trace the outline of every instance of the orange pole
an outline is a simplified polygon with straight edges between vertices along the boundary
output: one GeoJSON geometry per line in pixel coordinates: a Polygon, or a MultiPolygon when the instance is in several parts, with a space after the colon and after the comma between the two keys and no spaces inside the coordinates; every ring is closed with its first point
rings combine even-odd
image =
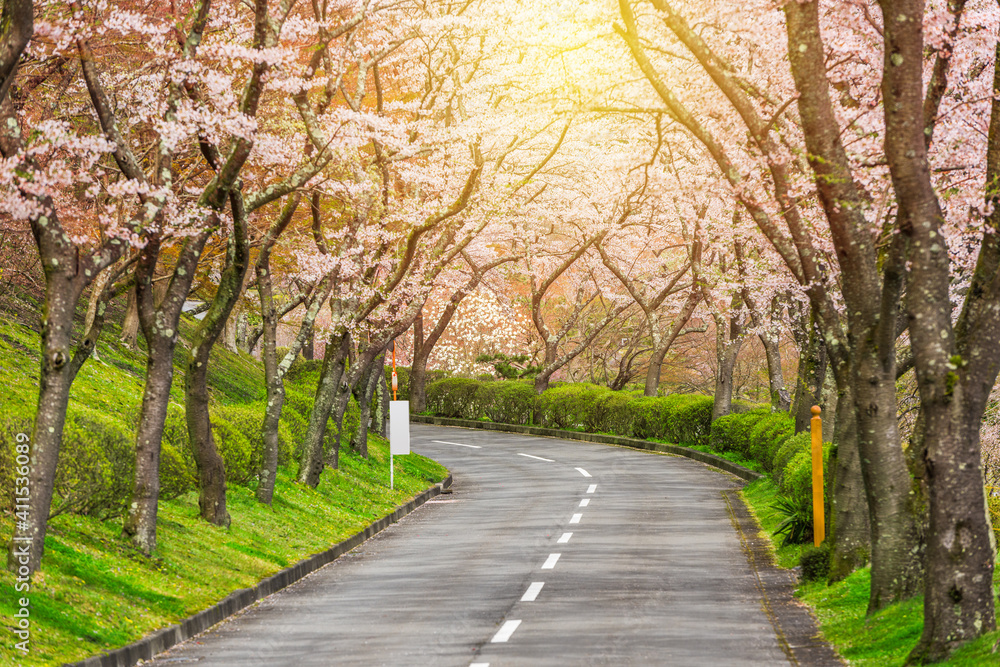
{"type": "Polygon", "coordinates": [[[824,486],[823,476],[822,427],[822,420],[820,416],[821,408],[817,406],[812,406],[811,431],[812,477],[814,528],[814,546],[818,547],[825,539],[824,486]]]}
{"type": "Polygon", "coordinates": [[[393,400],[397,400],[397,394],[398,382],[396,368],[396,363],[395,342],[393,342],[392,357],[392,369],[393,367],[391,378],[392,382],[393,400]]]}

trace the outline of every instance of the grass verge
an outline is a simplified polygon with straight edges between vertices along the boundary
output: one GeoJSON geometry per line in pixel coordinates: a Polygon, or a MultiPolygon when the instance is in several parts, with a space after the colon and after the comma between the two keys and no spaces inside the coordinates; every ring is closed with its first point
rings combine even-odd
{"type": "MultiPolygon", "coordinates": [[[[828,586],[825,582],[806,582],[799,585],[796,595],[812,608],[819,622],[821,633],[851,665],[862,667],[897,667],[902,665],[923,631],[922,598],[918,597],[889,607],[871,616],[866,616],[870,584],[870,569],[865,568],[855,572],[842,581],[828,586]]],[[[780,494],[771,480],[765,478],[749,484],[742,492],[745,501],[774,545],[776,561],[780,567],[790,568],[797,565],[803,545],[780,546],[772,536],[782,518],[773,506],[780,494]]],[[[947,661],[939,664],[954,667],[975,667],[1000,664],[1000,631],[988,634],[960,649],[947,661]]],[[[1000,591],[1000,566],[994,574],[995,590],[1000,591]]]]}

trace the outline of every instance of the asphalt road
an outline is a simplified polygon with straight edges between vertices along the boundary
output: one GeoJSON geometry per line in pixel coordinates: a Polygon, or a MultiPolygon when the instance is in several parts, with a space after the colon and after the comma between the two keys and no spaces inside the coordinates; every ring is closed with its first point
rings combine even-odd
{"type": "Polygon", "coordinates": [[[455,474],[454,494],[439,496],[334,563],[148,663],[158,667],[195,663],[232,666],[425,665],[676,665],[680,666],[777,665],[789,663],[767,614],[722,493],[737,486],[733,479],[694,461],[587,443],[414,424],[411,432],[412,450],[442,462],[455,474]]]}

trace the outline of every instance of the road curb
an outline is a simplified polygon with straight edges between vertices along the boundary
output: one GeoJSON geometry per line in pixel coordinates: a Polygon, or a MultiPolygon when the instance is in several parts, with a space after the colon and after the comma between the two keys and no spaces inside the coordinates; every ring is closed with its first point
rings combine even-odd
{"type": "Polygon", "coordinates": [[[445,480],[431,487],[356,534],[261,581],[255,586],[235,591],[218,603],[174,625],[157,631],[136,642],[99,656],[95,656],[76,663],[68,663],[63,667],[131,667],[141,660],[150,660],[154,656],[202,632],[260,600],[291,585],[350,551],[411,512],[452,485],[453,479],[450,473],[445,480]]]}
{"type": "Polygon", "coordinates": [[[717,456],[677,445],[662,443],[611,435],[580,432],[511,424],[463,419],[459,419],[413,414],[410,422],[447,426],[452,426],[528,434],[532,435],[616,445],[641,450],[671,454],[690,458],[734,475],[749,482],[762,478],[763,474],[744,467],[717,456]]]}

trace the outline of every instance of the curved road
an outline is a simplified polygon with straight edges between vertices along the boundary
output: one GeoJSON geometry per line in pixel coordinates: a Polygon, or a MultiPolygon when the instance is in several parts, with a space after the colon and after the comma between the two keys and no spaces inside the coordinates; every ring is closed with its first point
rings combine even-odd
{"type": "Polygon", "coordinates": [[[425,665],[709,665],[781,665],[789,662],[769,620],[722,493],[738,484],[694,461],[587,443],[414,424],[411,431],[412,450],[440,461],[455,474],[454,494],[438,497],[330,565],[146,664],[161,666],[195,663],[232,666],[425,665]]]}

